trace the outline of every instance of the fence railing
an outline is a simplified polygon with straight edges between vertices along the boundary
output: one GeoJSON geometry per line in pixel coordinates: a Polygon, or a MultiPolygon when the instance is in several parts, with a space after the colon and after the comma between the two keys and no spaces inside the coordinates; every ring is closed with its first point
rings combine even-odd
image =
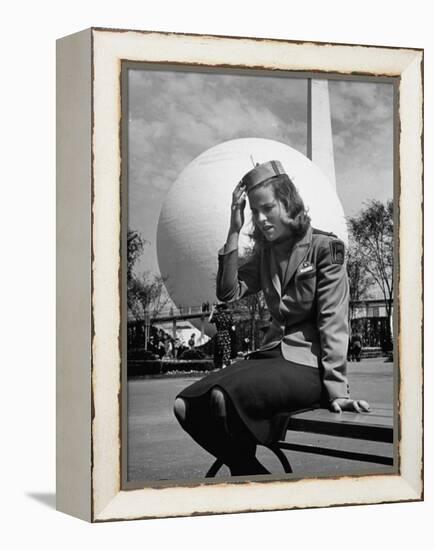
{"type": "Polygon", "coordinates": [[[154,319],[172,317],[180,317],[188,315],[209,315],[211,311],[211,305],[205,304],[200,305],[184,306],[163,308],[163,309],[154,314],[151,313],[151,318],[154,319]]]}

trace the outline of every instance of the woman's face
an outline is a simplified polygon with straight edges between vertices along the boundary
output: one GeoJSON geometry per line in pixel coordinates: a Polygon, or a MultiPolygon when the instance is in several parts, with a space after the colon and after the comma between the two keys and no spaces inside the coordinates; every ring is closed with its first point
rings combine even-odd
{"type": "Polygon", "coordinates": [[[259,186],[252,189],[248,196],[254,224],[255,224],[267,240],[271,242],[283,237],[290,236],[291,232],[288,223],[290,219],[287,211],[283,203],[275,197],[274,191],[271,185],[259,186]]]}

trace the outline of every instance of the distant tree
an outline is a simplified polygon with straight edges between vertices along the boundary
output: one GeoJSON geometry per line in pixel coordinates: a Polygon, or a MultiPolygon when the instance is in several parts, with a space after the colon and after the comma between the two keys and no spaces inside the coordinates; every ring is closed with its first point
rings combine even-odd
{"type": "Polygon", "coordinates": [[[372,284],[373,280],[360,260],[359,255],[359,249],[352,236],[350,234],[349,244],[347,254],[347,270],[349,283],[350,305],[350,309],[349,313],[350,321],[354,316],[354,303],[361,300],[366,297],[367,291],[372,284]]]}
{"type": "Polygon", "coordinates": [[[160,275],[151,276],[148,272],[144,272],[140,277],[133,275],[128,286],[127,299],[128,307],[132,314],[137,318],[141,318],[146,314],[152,317],[157,316],[169,302],[170,299],[165,290],[165,279],[160,275]]]}
{"type": "Polygon", "coordinates": [[[140,319],[146,314],[153,316],[157,315],[170,300],[165,290],[165,279],[160,275],[156,275],[152,276],[149,272],[144,272],[138,276],[134,271],[134,267],[137,261],[143,252],[145,244],[150,244],[136,231],[128,230],[127,235],[127,301],[128,309],[136,319],[140,319]]]}
{"type": "Polygon", "coordinates": [[[143,252],[144,245],[148,242],[136,231],[128,230],[127,235],[127,276],[129,280],[133,275],[133,269],[135,264],[137,260],[143,252]]]}
{"type": "Polygon", "coordinates": [[[361,271],[359,281],[363,282],[370,279],[377,284],[384,298],[388,322],[386,327],[388,344],[391,344],[390,322],[392,310],[393,290],[393,200],[384,204],[377,200],[370,200],[357,215],[348,219],[348,224],[351,238],[354,244],[352,251],[353,255],[350,262],[350,269],[361,271]],[[353,266],[357,263],[359,268],[353,266]]]}

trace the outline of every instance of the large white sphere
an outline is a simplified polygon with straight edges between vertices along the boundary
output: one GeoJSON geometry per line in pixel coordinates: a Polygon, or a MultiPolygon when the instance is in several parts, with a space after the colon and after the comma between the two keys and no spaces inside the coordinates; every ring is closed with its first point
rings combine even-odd
{"type": "MultiPolygon", "coordinates": [[[[280,160],[299,192],[309,211],[313,226],[326,231],[332,231],[346,242],[347,234],[343,209],[335,190],[326,177],[308,158],[289,146],[276,141],[256,138],[245,138],[224,142],[205,151],[187,165],[172,185],[165,199],[159,218],[157,234],[157,255],[161,274],[167,278],[166,286],[175,305],[187,306],[216,301],[215,292],[215,282],[218,264],[216,255],[226,240],[229,224],[232,193],[237,182],[254,166],[252,162],[259,163],[275,159],[280,160]]],[[[248,233],[252,231],[250,210],[247,204],[246,221],[240,239],[240,254],[250,244],[248,233]]]]}

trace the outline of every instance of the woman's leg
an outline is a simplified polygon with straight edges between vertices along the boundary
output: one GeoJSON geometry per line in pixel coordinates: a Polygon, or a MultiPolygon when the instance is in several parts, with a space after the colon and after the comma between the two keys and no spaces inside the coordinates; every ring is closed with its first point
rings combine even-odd
{"type": "Polygon", "coordinates": [[[211,391],[210,398],[211,412],[216,422],[226,435],[230,437],[227,414],[226,400],[224,394],[219,388],[215,388],[211,391]]]}
{"type": "Polygon", "coordinates": [[[178,397],[175,399],[174,406],[174,412],[175,416],[183,428],[186,425],[187,419],[187,405],[186,401],[182,398],[178,397]]]}
{"type": "Polygon", "coordinates": [[[211,392],[210,400],[212,412],[220,429],[225,435],[220,457],[230,469],[232,475],[244,475],[266,474],[271,473],[263,467],[255,457],[256,449],[256,442],[237,415],[235,409],[220,388],[214,388],[211,392]]]}
{"type": "Polygon", "coordinates": [[[220,388],[214,388],[209,395],[209,414],[207,418],[195,419],[189,409],[189,400],[180,397],[176,398],[174,405],[174,414],[185,431],[202,447],[216,457],[221,459],[228,467],[232,475],[257,475],[271,473],[263,467],[255,457],[256,447],[256,442],[239,418],[230,402],[220,388]]]}
{"type": "Polygon", "coordinates": [[[207,401],[206,409],[203,405],[197,409],[194,405],[194,400],[190,407],[189,398],[176,397],[174,404],[174,414],[183,429],[201,446],[208,452],[218,458],[222,457],[222,439],[227,438],[226,432],[216,420],[216,418],[211,409],[209,397],[207,401]]]}

